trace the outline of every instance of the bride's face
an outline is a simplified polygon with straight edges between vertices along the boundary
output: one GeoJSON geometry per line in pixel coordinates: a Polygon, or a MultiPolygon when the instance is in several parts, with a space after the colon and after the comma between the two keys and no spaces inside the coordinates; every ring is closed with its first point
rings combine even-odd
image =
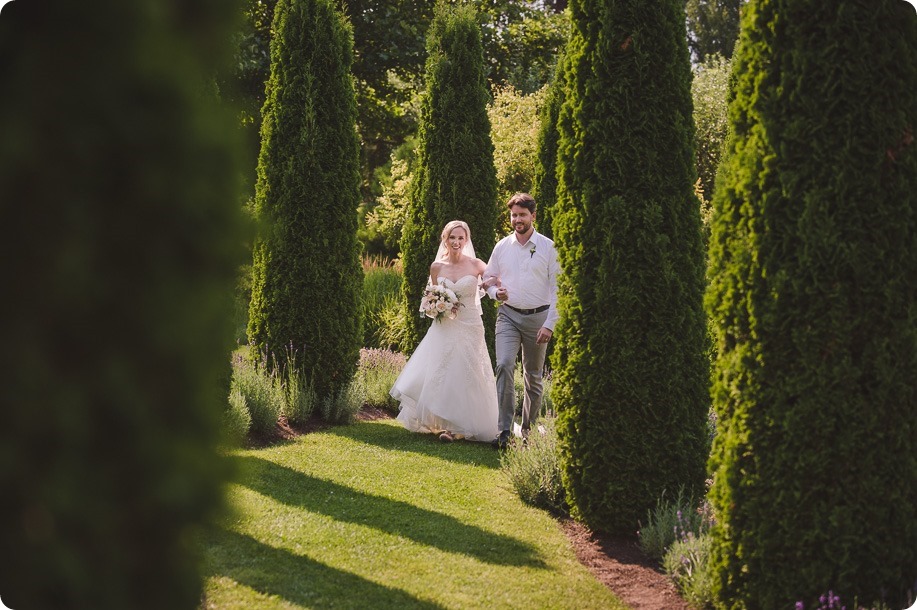
{"type": "Polygon", "coordinates": [[[467,236],[463,228],[457,227],[450,232],[447,239],[448,247],[450,251],[454,251],[461,252],[467,241],[467,236]]]}

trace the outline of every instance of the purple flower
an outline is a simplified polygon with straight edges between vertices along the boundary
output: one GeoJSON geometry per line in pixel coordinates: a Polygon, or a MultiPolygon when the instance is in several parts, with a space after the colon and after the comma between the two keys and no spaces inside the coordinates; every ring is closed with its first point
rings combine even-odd
{"type": "Polygon", "coordinates": [[[803,602],[801,601],[797,601],[795,605],[795,610],[804,610],[805,607],[803,602]]]}

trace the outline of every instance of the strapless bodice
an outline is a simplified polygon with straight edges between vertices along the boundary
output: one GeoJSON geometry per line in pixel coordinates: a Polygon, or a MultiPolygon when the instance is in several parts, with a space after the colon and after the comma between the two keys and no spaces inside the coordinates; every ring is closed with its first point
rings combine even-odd
{"type": "Polygon", "coordinates": [[[454,282],[448,278],[439,278],[442,285],[452,290],[466,306],[474,302],[475,292],[478,286],[478,277],[474,275],[468,274],[454,282]]]}

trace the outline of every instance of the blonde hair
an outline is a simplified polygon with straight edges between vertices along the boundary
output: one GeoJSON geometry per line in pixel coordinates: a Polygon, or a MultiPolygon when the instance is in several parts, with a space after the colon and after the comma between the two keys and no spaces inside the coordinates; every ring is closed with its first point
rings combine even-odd
{"type": "Polygon", "coordinates": [[[469,225],[465,221],[459,220],[453,220],[446,224],[441,234],[441,238],[440,251],[448,251],[447,245],[449,236],[455,228],[462,228],[466,234],[466,239],[469,244],[471,241],[471,233],[469,225]]]}

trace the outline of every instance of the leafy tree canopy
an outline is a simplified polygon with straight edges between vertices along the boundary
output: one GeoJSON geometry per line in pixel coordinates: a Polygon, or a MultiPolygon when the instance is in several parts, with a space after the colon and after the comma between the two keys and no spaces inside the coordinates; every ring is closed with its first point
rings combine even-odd
{"type": "Polygon", "coordinates": [[[686,0],[685,7],[688,31],[688,41],[693,60],[701,64],[711,55],[719,55],[727,59],[732,57],[734,47],[738,37],[740,8],[748,0],[686,0]]]}

